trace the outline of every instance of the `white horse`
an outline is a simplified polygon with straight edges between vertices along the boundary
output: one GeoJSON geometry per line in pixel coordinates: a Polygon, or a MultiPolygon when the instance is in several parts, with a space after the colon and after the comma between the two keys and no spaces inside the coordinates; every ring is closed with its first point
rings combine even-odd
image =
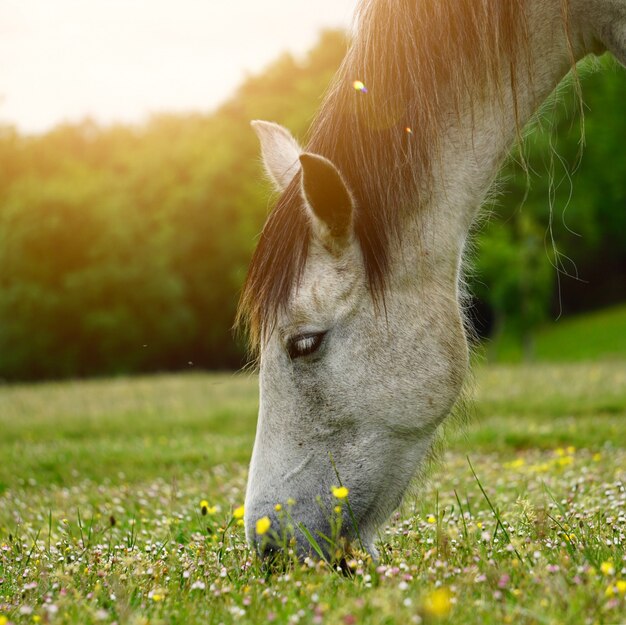
{"type": "MultiPolygon", "coordinates": [[[[330,488],[341,480],[348,489],[352,513],[342,524],[347,541],[358,536],[372,554],[375,531],[399,504],[411,480],[427,456],[437,429],[458,398],[468,364],[468,350],[460,302],[461,265],[469,229],[505,156],[527,120],[580,58],[608,50],[626,64],[626,0],[364,0],[359,8],[353,42],[312,127],[309,143],[302,149],[286,129],[270,122],[252,122],[260,139],[266,171],[282,194],[266,224],[253,259],[241,301],[240,320],[247,324],[260,362],[260,409],[245,502],[247,539],[255,543],[255,521],[268,515],[275,530],[281,525],[274,506],[294,499],[289,520],[318,538],[330,534],[329,517],[335,504],[330,488]]],[[[295,530],[299,554],[312,551],[304,532],[295,530]]]]}

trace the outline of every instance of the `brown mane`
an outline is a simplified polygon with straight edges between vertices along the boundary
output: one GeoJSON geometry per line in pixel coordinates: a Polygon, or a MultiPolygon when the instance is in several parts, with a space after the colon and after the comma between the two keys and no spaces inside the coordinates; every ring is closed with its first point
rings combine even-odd
{"type": "MultiPolygon", "coordinates": [[[[361,247],[372,296],[382,295],[389,264],[390,249],[407,208],[415,209],[423,199],[443,127],[451,112],[458,116],[481,101],[487,89],[503,95],[505,89],[511,89],[516,107],[516,85],[521,77],[531,76],[526,0],[365,0],[359,8],[356,35],[312,126],[306,150],[323,155],[333,161],[344,176],[356,200],[355,231],[361,247]],[[510,83],[502,84],[502,67],[510,68],[510,83]],[[352,86],[355,80],[363,81],[368,93],[359,92],[352,86]]],[[[271,330],[281,307],[285,306],[302,273],[307,256],[310,229],[299,191],[299,175],[295,178],[277,202],[264,227],[247,275],[238,311],[238,324],[248,328],[251,345],[257,349],[261,338],[271,330]]]]}

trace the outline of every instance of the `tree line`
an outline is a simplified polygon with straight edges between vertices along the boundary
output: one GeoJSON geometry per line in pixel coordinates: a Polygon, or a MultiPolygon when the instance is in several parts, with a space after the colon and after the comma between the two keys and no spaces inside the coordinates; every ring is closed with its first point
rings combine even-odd
{"type": "MultiPolygon", "coordinates": [[[[100,127],[92,121],[60,126],[40,136],[23,136],[11,127],[0,128],[0,378],[7,380],[38,379],[201,368],[235,368],[245,363],[245,348],[231,331],[238,296],[255,242],[271,204],[269,187],[262,179],[257,143],[248,120],[262,118],[280,122],[302,138],[346,49],[344,33],[327,30],[304,60],[285,54],[259,75],[248,78],[229,101],[211,114],[159,115],[141,127],[123,126],[100,127]]],[[[496,330],[514,332],[523,340],[560,305],[566,312],[605,305],[626,298],[626,118],[624,111],[626,76],[605,59],[606,71],[583,78],[587,146],[573,178],[574,193],[570,201],[570,180],[562,162],[575,164],[580,148],[580,115],[571,94],[560,98],[542,112],[542,124],[555,130],[536,133],[525,143],[525,158],[512,158],[499,183],[501,192],[475,234],[475,261],[469,279],[478,299],[494,318],[496,330]],[[582,284],[564,277],[558,290],[554,265],[591,283],[581,304],[582,284]]]]}

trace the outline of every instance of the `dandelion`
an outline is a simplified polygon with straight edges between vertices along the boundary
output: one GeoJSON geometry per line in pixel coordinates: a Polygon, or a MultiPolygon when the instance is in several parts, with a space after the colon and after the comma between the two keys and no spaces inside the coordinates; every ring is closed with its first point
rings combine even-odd
{"type": "Polygon", "coordinates": [[[233,514],[234,518],[238,520],[239,520],[243,519],[244,513],[244,506],[242,505],[234,509],[233,514]]]}
{"type": "Polygon", "coordinates": [[[207,500],[202,500],[200,503],[201,512],[203,516],[209,515],[213,515],[217,512],[218,508],[217,506],[210,506],[207,500]]]}
{"type": "Polygon", "coordinates": [[[451,594],[448,588],[443,587],[435,590],[427,595],[423,604],[425,612],[430,615],[436,617],[445,617],[450,613],[452,605],[451,602],[451,594]]]}
{"type": "Polygon", "coordinates": [[[434,524],[436,523],[436,519],[434,515],[433,516],[432,514],[427,517],[427,522],[430,524],[434,524]]]}
{"type": "Polygon", "coordinates": [[[618,580],[613,584],[609,585],[606,589],[604,593],[606,597],[610,597],[616,595],[626,595],[626,581],[622,580],[618,580]]]}
{"type": "Polygon", "coordinates": [[[610,576],[615,574],[615,569],[612,561],[605,561],[601,563],[600,569],[603,575],[608,576],[610,576]]]}
{"type": "Polygon", "coordinates": [[[349,493],[349,489],[343,486],[339,486],[341,487],[333,487],[332,486],[331,491],[334,497],[341,500],[346,498],[347,497],[349,493]]]}
{"type": "Polygon", "coordinates": [[[274,506],[274,510],[277,512],[280,512],[282,509],[282,505],[279,503],[274,506]]]}
{"type": "Polygon", "coordinates": [[[269,529],[271,525],[271,521],[270,521],[269,517],[265,516],[256,521],[256,534],[261,535],[266,534],[269,529]]]}

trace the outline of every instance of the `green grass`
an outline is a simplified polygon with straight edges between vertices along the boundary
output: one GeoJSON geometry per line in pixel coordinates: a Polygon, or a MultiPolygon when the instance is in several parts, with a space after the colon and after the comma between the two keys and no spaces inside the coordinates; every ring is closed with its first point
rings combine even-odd
{"type": "Polygon", "coordinates": [[[445,456],[432,469],[429,483],[419,485],[381,534],[381,560],[375,564],[358,551],[349,563],[351,575],[339,574],[326,564],[292,562],[283,572],[270,574],[249,550],[233,510],[243,502],[247,463],[253,442],[257,400],[257,379],[250,375],[189,375],[0,387],[0,623],[104,623],[312,623],[620,623],[625,607],[626,553],[626,360],[587,364],[478,367],[475,376],[474,418],[466,428],[448,428],[445,456]],[[204,517],[199,510],[203,498],[216,508],[204,517]]]}
{"type": "Polygon", "coordinates": [[[0,387],[0,418],[1,438],[0,490],[35,481],[42,484],[70,485],[79,477],[99,482],[106,480],[111,483],[146,480],[158,475],[172,479],[225,462],[246,462],[249,458],[254,429],[258,389],[256,376],[240,374],[196,375],[186,375],[0,387]]]}
{"type": "Polygon", "coordinates": [[[556,362],[593,360],[600,357],[605,358],[622,359],[626,358],[626,305],[584,315],[569,317],[554,323],[539,333],[537,339],[537,358],[542,360],[556,362]]]}
{"type": "MultiPolygon", "coordinates": [[[[601,360],[624,360],[626,356],[626,306],[624,305],[596,312],[563,318],[552,322],[537,331],[534,337],[534,356],[537,361],[558,363],[575,361],[580,362],[601,360]]],[[[506,335],[487,348],[491,355],[499,362],[519,362],[522,358],[522,350],[518,340],[506,335]]]]}

